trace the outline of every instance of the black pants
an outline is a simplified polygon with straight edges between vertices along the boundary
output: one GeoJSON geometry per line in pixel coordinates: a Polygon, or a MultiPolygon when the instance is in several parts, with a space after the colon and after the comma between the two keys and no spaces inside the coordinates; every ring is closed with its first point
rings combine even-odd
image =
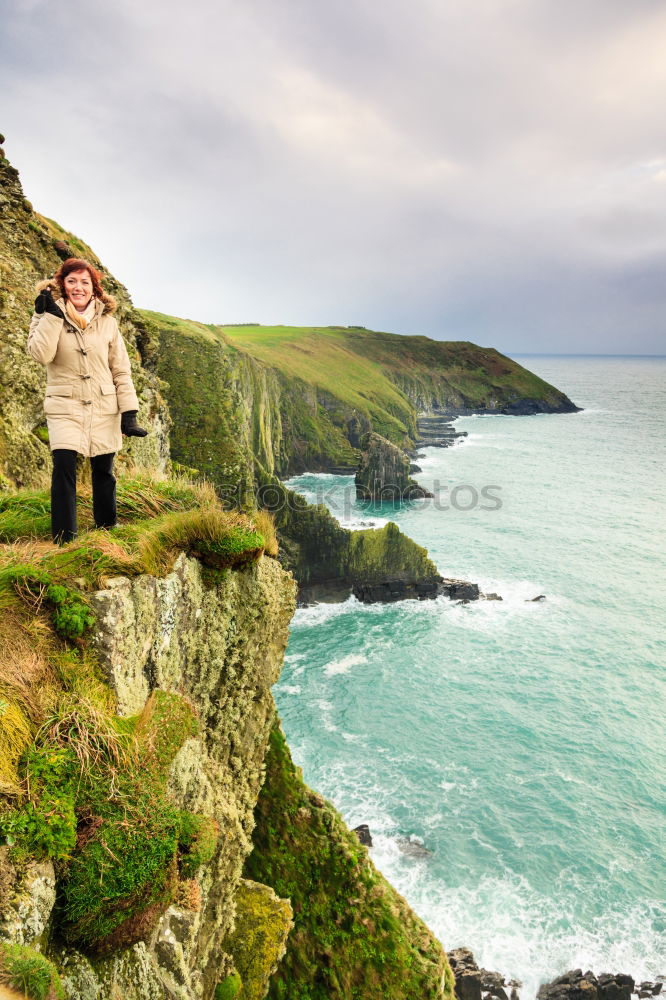
{"type": "MultiPolygon", "coordinates": [[[[52,449],[53,464],[51,490],[51,519],[52,537],[55,542],[62,543],[69,541],[76,537],[77,531],[76,502],[76,467],[77,451],[68,449],[52,449]]],[[[113,461],[115,452],[96,456],[90,458],[92,476],[93,516],[96,527],[112,527],[116,522],[116,480],[112,472],[113,461]]]]}

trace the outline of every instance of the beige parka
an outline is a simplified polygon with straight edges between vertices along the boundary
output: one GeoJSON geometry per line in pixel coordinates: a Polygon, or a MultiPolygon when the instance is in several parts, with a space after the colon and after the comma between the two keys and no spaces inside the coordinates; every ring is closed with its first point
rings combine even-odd
{"type": "Polygon", "coordinates": [[[95,315],[85,330],[80,330],[66,315],[66,305],[56,281],[48,279],[36,285],[37,294],[49,288],[66,319],[47,313],[32,315],[26,350],[33,359],[46,366],[47,383],[44,404],[51,450],[65,448],[90,457],[119,451],[122,447],[121,412],[138,409],[138,401],[132,379],[128,353],[113,312],[117,306],[113,297],[105,293],[95,300],[95,315]]]}

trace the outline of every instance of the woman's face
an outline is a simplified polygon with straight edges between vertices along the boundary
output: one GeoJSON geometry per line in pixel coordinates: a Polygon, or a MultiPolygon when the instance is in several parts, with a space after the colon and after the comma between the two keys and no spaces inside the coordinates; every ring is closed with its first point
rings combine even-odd
{"type": "Polygon", "coordinates": [[[66,296],[79,311],[84,311],[91,299],[93,294],[93,288],[91,278],[89,272],[84,269],[69,272],[69,274],[64,278],[64,287],[66,296]]]}

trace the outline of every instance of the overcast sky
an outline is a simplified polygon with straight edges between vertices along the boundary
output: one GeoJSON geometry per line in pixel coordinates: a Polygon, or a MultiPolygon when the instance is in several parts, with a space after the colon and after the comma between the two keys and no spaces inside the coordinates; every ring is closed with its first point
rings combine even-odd
{"type": "Polygon", "coordinates": [[[666,353],[666,4],[661,0],[174,0],[65,0],[2,0],[3,30],[0,54],[0,132],[34,207],[86,240],[129,290],[136,305],[207,322],[351,324],[447,339],[466,339],[507,352],[666,353]]]}

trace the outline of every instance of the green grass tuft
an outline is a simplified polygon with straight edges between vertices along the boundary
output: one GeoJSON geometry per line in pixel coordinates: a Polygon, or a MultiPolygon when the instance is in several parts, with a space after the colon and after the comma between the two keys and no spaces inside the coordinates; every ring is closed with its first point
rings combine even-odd
{"type": "Polygon", "coordinates": [[[236,972],[228,976],[221,982],[216,985],[213,995],[213,1000],[234,1000],[240,993],[243,986],[241,976],[236,972]]]}
{"type": "Polygon", "coordinates": [[[54,965],[40,953],[31,947],[14,944],[0,943],[0,984],[6,985],[25,994],[31,1000],[65,1000],[65,994],[54,965]]]}

